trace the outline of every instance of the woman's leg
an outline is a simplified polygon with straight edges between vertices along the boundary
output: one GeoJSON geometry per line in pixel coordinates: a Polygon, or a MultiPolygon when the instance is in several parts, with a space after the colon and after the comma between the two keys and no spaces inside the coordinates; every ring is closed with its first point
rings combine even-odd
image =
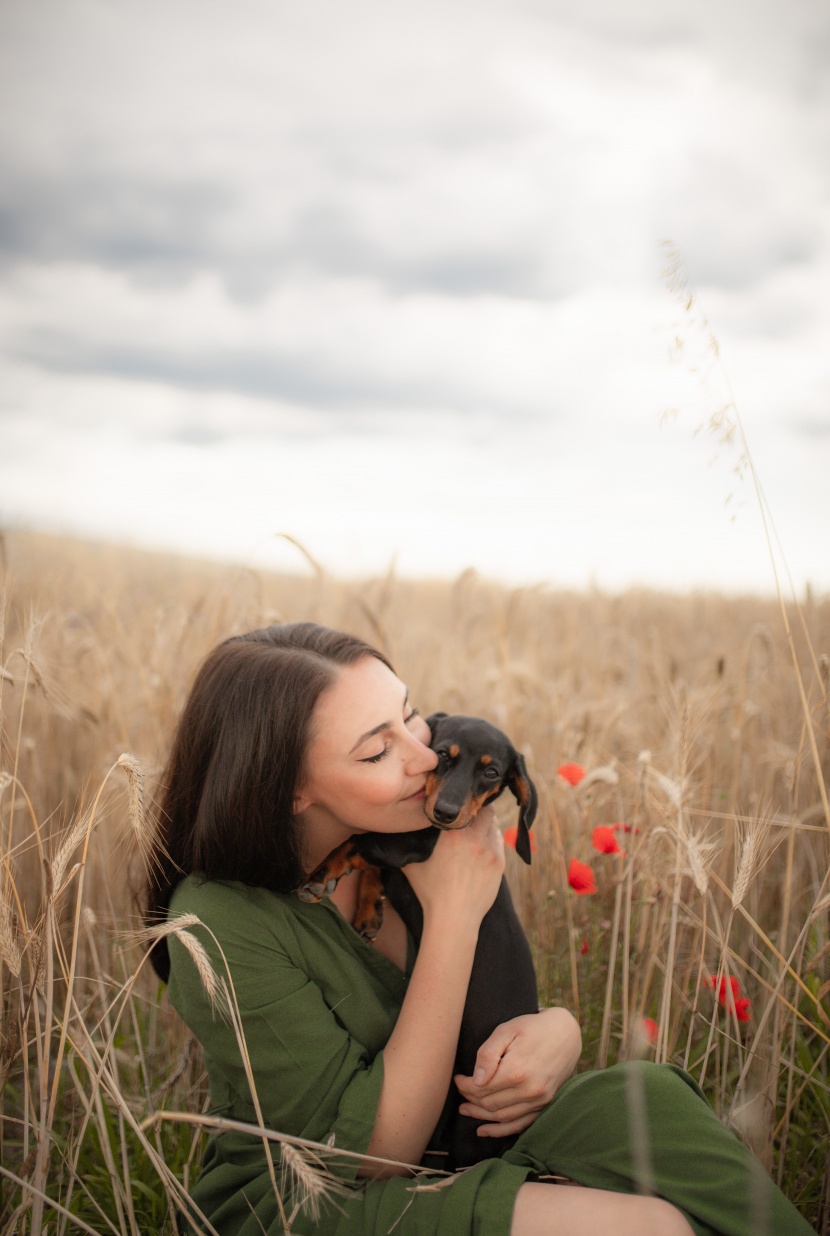
{"type": "Polygon", "coordinates": [[[509,1236],[607,1236],[611,1233],[618,1236],[694,1236],[693,1230],[679,1210],[663,1200],[572,1186],[527,1183],[521,1186],[517,1194],[509,1236]]]}
{"type": "Polygon", "coordinates": [[[667,1200],[682,1211],[698,1236],[810,1236],[812,1229],[780,1192],[751,1152],[721,1123],[691,1078],[674,1066],[631,1061],[608,1069],[580,1074],[566,1083],[546,1110],[504,1156],[505,1161],[531,1166],[534,1174],[559,1173],[585,1186],[627,1194],[653,1195],[667,1200]]]}

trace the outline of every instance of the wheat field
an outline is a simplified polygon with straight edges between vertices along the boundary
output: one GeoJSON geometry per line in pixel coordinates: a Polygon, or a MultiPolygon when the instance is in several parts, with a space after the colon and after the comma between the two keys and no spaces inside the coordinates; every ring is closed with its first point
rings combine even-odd
{"type": "MultiPolygon", "coordinates": [[[[205,1131],[197,1124],[163,1119],[163,1112],[201,1114],[207,1097],[198,1047],[172,1013],[136,938],[148,814],[173,726],[198,662],[219,639],[252,627],[304,618],[353,631],[386,651],[419,709],[483,714],[507,731],[524,752],[541,800],[530,869],[508,852],[508,876],[534,951],[544,1001],[571,1007],[584,1027],[583,1069],[639,1054],[690,1069],[719,1113],[745,1139],[819,1233],[830,1233],[830,819],[825,788],[830,777],[830,601],[809,596],[783,610],[777,600],[632,591],[619,595],[505,588],[469,572],[452,583],[406,581],[393,576],[350,583],[329,577],[300,555],[295,578],[17,531],[3,538],[0,655],[0,822],[3,863],[0,905],[2,1136],[0,1233],[168,1232],[199,1162],[205,1131]]],[[[505,795],[498,810],[505,829],[514,824],[515,804],[505,795]]]]}

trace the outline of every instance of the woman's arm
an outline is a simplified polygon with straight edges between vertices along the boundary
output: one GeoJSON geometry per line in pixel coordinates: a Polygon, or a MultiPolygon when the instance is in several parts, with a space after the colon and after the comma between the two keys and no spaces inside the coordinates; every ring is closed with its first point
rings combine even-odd
{"type": "MultiPolygon", "coordinates": [[[[404,869],[424,912],[423,934],[407,993],[393,1031],[383,1051],[384,1077],[373,1134],[366,1153],[409,1163],[419,1163],[441,1113],[451,1082],[459,1031],[481,920],[494,901],[504,868],[503,843],[491,809],[485,809],[467,829],[442,834],[430,859],[404,869]]],[[[394,1169],[381,1169],[366,1163],[360,1174],[374,1176],[396,1174],[394,1169]]]]}

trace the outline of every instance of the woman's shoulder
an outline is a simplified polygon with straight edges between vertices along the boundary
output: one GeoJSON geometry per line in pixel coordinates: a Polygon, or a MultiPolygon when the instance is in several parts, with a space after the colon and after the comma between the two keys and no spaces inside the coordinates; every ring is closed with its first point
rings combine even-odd
{"type": "Polygon", "coordinates": [[[263,917],[273,924],[291,917],[293,898],[261,887],[250,886],[240,882],[210,879],[190,873],[180,881],[172,894],[169,911],[170,916],[193,914],[203,921],[212,924],[219,920],[236,920],[240,918],[263,917]]]}

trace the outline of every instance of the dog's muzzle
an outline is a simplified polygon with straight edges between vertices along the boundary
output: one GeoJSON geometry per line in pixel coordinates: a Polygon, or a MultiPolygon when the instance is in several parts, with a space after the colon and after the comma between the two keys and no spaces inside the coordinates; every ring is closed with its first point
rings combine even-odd
{"type": "Polygon", "coordinates": [[[459,814],[461,808],[454,810],[442,810],[434,808],[431,814],[431,818],[436,826],[445,830],[451,829],[459,814]]]}

